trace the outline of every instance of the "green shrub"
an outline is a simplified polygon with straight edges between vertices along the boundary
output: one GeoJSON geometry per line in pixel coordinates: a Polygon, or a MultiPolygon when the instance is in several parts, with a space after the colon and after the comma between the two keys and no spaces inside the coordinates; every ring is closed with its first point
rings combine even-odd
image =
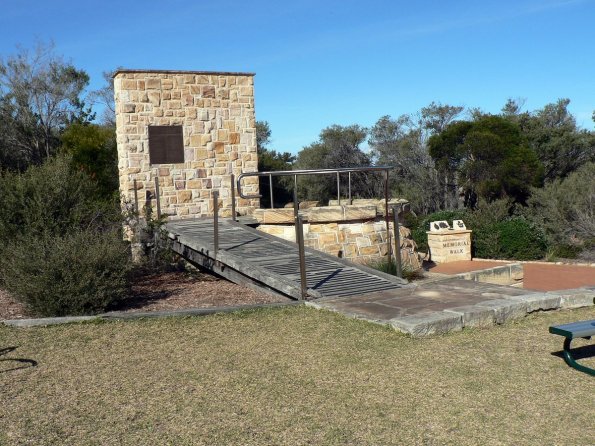
{"type": "Polygon", "coordinates": [[[502,254],[502,241],[499,232],[496,227],[497,223],[508,220],[511,212],[512,202],[506,199],[500,199],[489,203],[484,200],[480,200],[477,208],[472,212],[467,213],[465,221],[467,228],[472,230],[472,253],[473,257],[486,258],[501,258],[502,254]]]}
{"type": "Polygon", "coordinates": [[[68,126],[60,137],[62,144],[62,151],[70,155],[73,165],[87,173],[95,184],[95,194],[99,197],[109,198],[118,191],[117,147],[116,142],[115,128],[108,126],[104,126],[86,123],[75,123],[68,126]]]}
{"type": "MultiPolygon", "coordinates": [[[[577,258],[582,251],[583,251],[583,247],[581,246],[566,244],[559,244],[552,247],[552,254],[554,258],[558,258],[573,259],[577,258]]],[[[587,247],[586,243],[584,246],[587,247]]]]}
{"type": "Polygon", "coordinates": [[[589,240],[594,238],[595,230],[595,162],[587,163],[564,179],[551,182],[539,189],[534,188],[527,207],[522,210],[522,214],[531,221],[544,228],[550,244],[564,250],[564,246],[571,247],[575,250],[588,247],[589,240]]]}
{"type": "Polygon", "coordinates": [[[540,228],[521,217],[514,217],[509,219],[495,224],[493,229],[498,233],[500,250],[498,258],[520,260],[538,260],[543,258],[546,254],[548,246],[544,232],[540,228]]]}
{"type": "Polygon", "coordinates": [[[109,227],[120,226],[121,214],[118,203],[114,200],[97,200],[96,186],[85,172],[75,169],[69,157],[56,157],[39,166],[30,167],[24,174],[5,172],[0,175],[0,249],[0,254],[3,247],[21,235],[31,236],[44,233],[64,235],[78,229],[91,228],[103,230],[109,227]]]}
{"type": "MultiPolygon", "coordinates": [[[[396,264],[394,260],[389,264],[387,257],[375,260],[368,262],[367,266],[390,275],[396,275],[396,264]]],[[[412,268],[409,264],[403,264],[402,267],[402,278],[408,280],[409,282],[420,279],[424,277],[423,270],[421,269],[417,270],[412,268]]]]}
{"type": "Polygon", "coordinates": [[[48,233],[24,235],[6,247],[5,254],[0,260],[0,274],[7,290],[36,315],[45,316],[58,316],[91,314],[103,311],[126,295],[128,288],[128,275],[130,271],[130,258],[128,246],[117,231],[101,232],[87,229],[73,231],[65,236],[48,233]]]}
{"type": "Polygon", "coordinates": [[[473,211],[465,210],[445,211],[434,213],[422,218],[418,218],[415,226],[411,227],[413,237],[421,252],[427,250],[427,233],[431,221],[446,220],[451,224],[452,220],[461,219],[466,223],[467,228],[472,230],[472,257],[484,258],[528,260],[542,259],[545,255],[548,245],[544,232],[540,226],[520,216],[509,217],[515,210],[511,201],[504,199],[488,202],[481,200],[477,209],[473,211]]]}

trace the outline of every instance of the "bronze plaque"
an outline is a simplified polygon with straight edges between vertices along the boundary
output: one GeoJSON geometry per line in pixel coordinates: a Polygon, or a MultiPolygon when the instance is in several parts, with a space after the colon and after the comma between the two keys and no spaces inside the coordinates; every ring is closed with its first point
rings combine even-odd
{"type": "Polygon", "coordinates": [[[184,163],[183,135],[182,126],[149,126],[149,152],[151,164],[161,164],[184,163]]]}

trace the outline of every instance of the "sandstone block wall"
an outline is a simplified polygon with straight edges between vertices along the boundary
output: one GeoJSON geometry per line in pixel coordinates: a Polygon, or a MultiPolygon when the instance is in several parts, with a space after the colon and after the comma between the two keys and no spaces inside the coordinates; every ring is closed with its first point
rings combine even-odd
{"type": "MultiPolygon", "coordinates": [[[[221,215],[231,216],[231,174],[257,171],[257,160],[254,103],[253,74],[237,73],[125,70],[118,70],[114,76],[114,84],[120,188],[123,198],[129,202],[134,201],[134,180],[136,180],[140,207],[144,204],[147,191],[155,193],[155,177],[159,182],[161,211],[172,219],[196,216],[212,215],[212,191],[219,191],[221,215]],[[184,162],[173,164],[150,164],[148,130],[151,125],[167,126],[180,125],[183,129],[184,162]]],[[[246,200],[236,197],[236,211],[240,214],[250,214],[259,204],[258,200],[246,200]]],[[[258,194],[258,178],[252,177],[243,181],[243,190],[249,194],[258,194]]]]}
{"type": "MultiPolygon", "coordinates": [[[[387,256],[388,248],[386,237],[386,224],[384,220],[376,218],[368,221],[313,223],[305,223],[303,226],[305,246],[359,263],[367,263],[387,256]]],[[[415,243],[411,238],[411,232],[407,227],[399,226],[401,244],[399,248],[403,265],[407,265],[417,271],[421,266],[421,261],[417,252],[415,243]]],[[[295,242],[295,228],[293,224],[260,224],[257,229],[266,233],[295,242]]],[[[391,239],[394,253],[393,223],[390,223],[391,239]]]]}

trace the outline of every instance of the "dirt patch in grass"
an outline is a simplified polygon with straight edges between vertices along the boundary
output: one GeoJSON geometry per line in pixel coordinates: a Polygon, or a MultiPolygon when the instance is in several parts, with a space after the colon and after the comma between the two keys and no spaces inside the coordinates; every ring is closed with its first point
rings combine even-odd
{"type": "MultiPolygon", "coordinates": [[[[113,311],[140,312],[166,311],[179,309],[245,305],[278,302],[287,302],[288,299],[253,290],[204,273],[194,272],[166,272],[157,274],[139,275],[134,278],[130,296],[109,310],[113,311]]],[[[0,320],[7,319],[17,319],[35,317],[27,312],[25,307],[13,299],[7,292],[0,290],[0,320]]]]}
{"type": "MultiPolygon", "coordinates": [[[[37,366],[9,371],[10,361],[0,362],[0,445],[40,444],[81,445],[99,444],[254,445],[320,444],[325,445],[587,445],[595,439],[593,378],[567,367],[559,355],[563,338],[549,334],[547,326],[595,317],[593,308],[532,315],[517,322],[480,330],[470,330],[427,339],[411,339],[385,327],[346,318],[338,314],[301,307],[288,307],[205,317],[76,324],[43,328],[19,329],[0,326],[0,347],[17,347],[0,358],[22,358],[37,361],[37,366]]],[[[595,367],[595,352],[590,341],[576,340],[585,364],[595,367]]]]}
{"type": "Polygon", "coordinates": [[[211,275],[197,272],[169,272],[135,277],[130,297],[113,309],[120,311],[153,311],[174,310],[178,309],[244,305],[277,302],[286,302],[288,299],[247,288],[222,279],[217,278],[211,275]]]}
{"type": "Polygon", "coordinates": [[[20,319],[24,318],[29,317],[24,306],[18,302],[13,299],[6,291],[0,289],[0,320],[7,319],[20,319]]]}

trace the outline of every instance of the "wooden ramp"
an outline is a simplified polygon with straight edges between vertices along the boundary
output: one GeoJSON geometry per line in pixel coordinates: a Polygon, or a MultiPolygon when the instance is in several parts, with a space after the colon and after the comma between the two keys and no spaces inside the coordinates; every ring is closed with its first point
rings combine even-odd
{"type": "MultiPolygon", "coordinates": [[[[214,231],[212,218],[201,218],[174,221],[167,223],[165,227],[172,242],[174,251],[196,264],[236,283],[267,290],[271,292],[299,299],[301,294],[298,248],[297,244],[263,233],[245,225],[228,219],[219,221],[219,251],[214,254],[214,231]]],[[[306,247],[306,261],[308,296],[312,298],[353,296],[401,288],[406,284],[404,280],[306,247]]]]}

